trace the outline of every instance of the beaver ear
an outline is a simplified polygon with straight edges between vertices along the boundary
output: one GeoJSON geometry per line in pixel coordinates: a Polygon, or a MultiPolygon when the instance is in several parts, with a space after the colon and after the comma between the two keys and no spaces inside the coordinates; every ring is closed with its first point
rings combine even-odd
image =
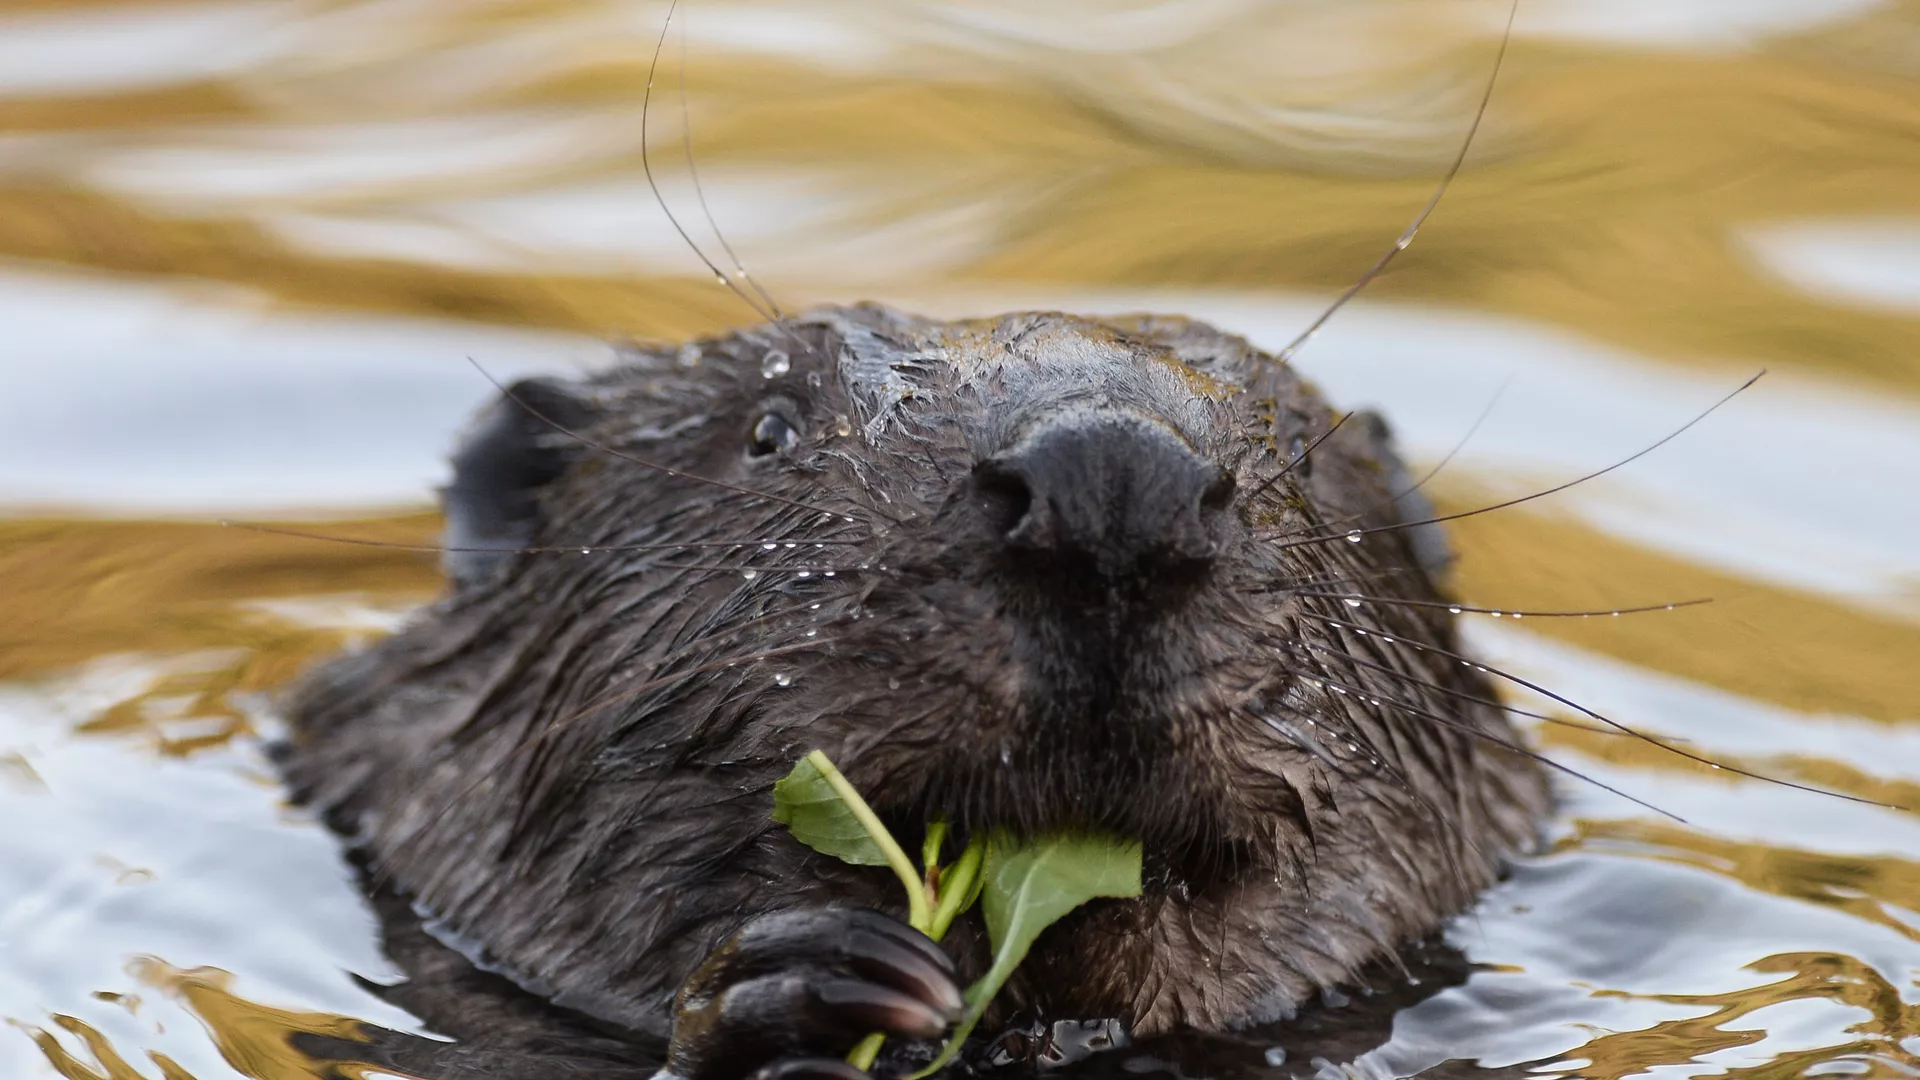
{"type": "Polygon", "coordinates": [[[1451,546],[1439,524],[1430,521],[1438,515],[1433,504],[1411,475],[1397,451],[1391,427],[1383,416],[1371,410],[1362,410],[1353,417],[1369,435],[1375,457],[1381,463],[1389,491],[1397,495],[1393,507],[1401,523],[1412,525],[1406,530],[1406,537],[1416,561],[1434,584],[1441,585],[1446,580],[1455,558],[1451,546]]]}
{"type": "Polygon", "coordinates": [[[539,490],[561,475],[582,450],[580,441],[555,427],[575,428],[587,420],[587,404],[567,385],[550,379],[519,380],[475,418],[452,455],[453,479],[440,493],[445,516],[442,566],[460,588],[485,581],[510,559],[512,550],[530,545],[538,534],[542,519],[539,490]]]}

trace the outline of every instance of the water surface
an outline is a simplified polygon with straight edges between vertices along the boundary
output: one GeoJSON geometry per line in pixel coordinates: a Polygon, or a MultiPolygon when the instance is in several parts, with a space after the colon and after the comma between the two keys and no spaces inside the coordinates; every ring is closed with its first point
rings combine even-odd
{"type": "MultiPolygon", "coordinates": [[[[608,363],[608,337],[673,338],[753,321],[690,255],[654,201],[639,167],[640,104],[665,5],[588,0],[0,0],[0,664],[0,1067],[4,1077],[274,1079],[325,1075],[285,1042],[286,1032],[421,1027],[367,989],[396,978],[334,838],[287,806],[260,752],[274,690],[319,656],[392,626],[439,585],[430,558],[220,529],[225,516],[316,521],[355,535],[425,541],[446,446],[495,377],[608,363]]],[[[1496,402],[1435,483],[1443,506],[1457,510],[1560,482],[1633,454],[1765,367],[1757,386],[1651,457],[1550,499],[1458,523],[1460,592],[1482,607],[1584,610],[1711,595],[1715,604],[1649,616],[1562,620],[1462,615],[1488,661],[1729,764],[1920,808],[1920,3],[1867,0],[1524,0],[1508,61],[1469,164],[1413,248],[1299,357],[1341,404],[1381,406],[1416,460],[1440,461],[1496,402]]],[[[714,220],[783,304],[881,297],[940,315],[1040,306],[1191,313],[1278,349],[1372,261],[1426,199],[1471,117],[1507,11],[1496,0],[1016,4],[731,1],[682,5],[648,120],[662,192],[716,256],[681,152],[691,145],[714,220]]],[[[1553,843],[1448,932],[1476,971],[1397,1016],[1390,1040],[1350,1062],[1287,1061],[1272,1074],[1405,1075],[1447,1060],[1588,1076],[1920,1076],[1920,817],[1746,781],[1631,741],[1555,726],[1532,733],[1557,759],[1686,819],[1685,825],[1571,781],[1553,843]]]]}

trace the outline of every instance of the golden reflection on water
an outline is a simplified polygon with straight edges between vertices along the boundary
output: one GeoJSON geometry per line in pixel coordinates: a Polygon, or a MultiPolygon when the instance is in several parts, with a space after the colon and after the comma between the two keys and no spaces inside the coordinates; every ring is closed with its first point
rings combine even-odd
{"type": "MultiPolygon", "coordinates": [[[[825,1],[806,9],[904,34],[911,62],[759,51],[695,32],[684,63],[694,148],[719,189],[739,176],[807,176],[843,195],[744,246],[783,300],[853,300],[870,290],[954,286],[1210,286],[1335,292],[1372,261],[1433,189],[1492,55],[1495,3],[1268,5],[1163,48],[1108,52],[977,32],[901,13],[825,1]]],[[[638,106],[657,10],[598,0],[374,5],[332,0],[305,15],[346,19],[349,32],[308,34],[289,63],[187,71],[169,81],[0,90],[0,260],[246,286],[281,304],[672,339],[753,320],[685,256],[653,261],[508,238],[484,258],[310,242],[289,220],[461,231],[453,206],[638,179],[638,106]],[[327,156],[300,142],[335,127],[498,115],[528,129],[584,122],[583,135],[558,152],[499,164],[227,191],[220,184],[263,162],[327,156]],[[149,152],[237,151],[173,178],[149,152]]],[[[1755,253],[1754,229],[1809,220],[1920,219],[1920,1],[1900,0],[1732,48],[1679,49],[1525,36],[1515,42],[1470,164],[1417,243],[1368,295],[1443,303],[1554,323],[1679,366],[1771,365],[1870,387],[1908,405],[1920,397],[1920,307],[1848,302],[1800,289],[1755,253]]],[[[0,679],[36,685],[105,656],[194,657],[78,725],[183,757],[251,732],[243,706],[352,636],[335,625],[276,617],[262,603],[333,599],[389,611],[425,599],[439,584],[430,555],[271,536],[200,523],[29,517],[0,521],[0,679]]],[[[1509,608],[1595,608],[1711,595],[1713,606],[1623,619],[1528,620],[1528,632],[1805,714],[1810,740],[1829,713],[1904,730],[1920,715],[1920,622],[1703,565],[1531,508],[1457,523],[1462,595],[1509,608]]],[[[1829,998],[1866,1011],[1850,1045],[1788,1051],[1732,1075],[1773,1078],[1846,1057],[1861,1075],[1912,1076],[1920,1016],[1880,971],[1851,956],[1780,952],[1750,966],[1783,977],[1726,994],[1657,997],[1702,1014],[1596,1036],[1574,1054],[1580,1075],[1612,1079],[1761,1041],[1766,1031],[1736,1021],[1790,999],[1829,998]]],[[[1758,893],[1828,906],[1912,941],[1920,875],[1917,853],[1845,855],[1733,840],[1666,823],[1583,818],[1562,846],[1706,867],[1758,893]]],[[[260,1080],[325,1075],[286,1042],[295,1030],[356,1038],[357,1021],[248,1002],[222,973],[146,962],[141,981],[186,1003],[235,1070],[260,1080]]],[[[1886,803],[1920,807],[1920,784],[1810,751],[1729,762],[1886,803]]],[[[89,1065],[41,1028],[29,1034],[67,1080],[189,1075],[159,1050],[137,1069],[96,1028],[50,1004],[49,1019],[94,1057],[89,1065]]],[[[1540,742],[1596,762],[1711,782],[1701,767],[1632,739],[1548,725],[1540,742]]],[[[109,0],[0,0],[0,18],[166,16],[167,6],[109,0]]],[[[430,542],[438,521],[426,513],[332,525],[357,537],[430,542]]],[[[0,746],[0,783],[44,786],[29,756],[0,746]]],[[[679,137],[678,67],[654,133],[670,149],[679,137]]],[[[1477,489],[1457,480],[1444,489],[1443,511],[1469,507],[1477,489]]],[[[655,166],[671,179],[685,170],[670,151],[655,166]]]]}

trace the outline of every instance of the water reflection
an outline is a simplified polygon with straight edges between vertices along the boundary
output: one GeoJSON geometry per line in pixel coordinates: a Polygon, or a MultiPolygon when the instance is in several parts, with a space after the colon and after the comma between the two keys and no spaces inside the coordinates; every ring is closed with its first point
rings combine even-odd
{"type": "MultiPolygon", "coordinates": [[[[607,335],[682,336],[751,319],[681,249],[640,178],[638,105],[665,5],[588,0],[255,0],[155,6],[110,0],[0,0],[0,374],[0,590],[0,821],[0,929],[0,1075],[99,1079],[376,1075],[354,1045],[430,1034],[370,986],[394,979],[335,838],[284,807],[258,747],[273,690],[317,656],[388,627],[437,587],[430,556],[221,529],[221,515],[356,514],[338,532],[412,543],[433,535],[425,505],[451,435],[496,376],[605,363],[607,335]]],[[[1516,41],[1479,146],[1418,245],[1302,358],[1338,401],[1382,404],[1415,457],[1438,461],[1497,392],[1502,400],[1440,480],[1450,509],[1574,476],[1645,446],[1764,363],[1768,380],[1654,457],[1544,505],[1460,523],[1463,593],[1499,608],[1593,608],[1711,594],[1714,606],[1623,620],[1471,620],[1469,629],[1492,662],[1706,755],[1876,801],[1920,805],[1920,561],[1920,308],[1920,4],[1863,0],[1522,0],[1516,41]]],[[[1035,305],[1185,311],[1277,347],[1405,225],[1463,131],[1507,9],[1504,0],[1015,4],[735,0],[684,5],[649,119],[664,196],[708,239],[682,151],[692,147],[716,221],[785,303],[885,295],[938,314],[1035,305]]],[[[1403,1075],[1448,1061],[1586,1075],[1920,1075],[1920,835],[1912,817],[1718,775],[1628,738],[1545,724],[1534,737],[1566,763],[1688,819],[1684,826],[1570,781],[1556,851],[1524,866],[1450,936],[1478,967],[1438,994],[1410,994],[1386,1044],[1266,1066],[1265,1043],[1219,1059],[1210,1075],[1403,1075]]]]}

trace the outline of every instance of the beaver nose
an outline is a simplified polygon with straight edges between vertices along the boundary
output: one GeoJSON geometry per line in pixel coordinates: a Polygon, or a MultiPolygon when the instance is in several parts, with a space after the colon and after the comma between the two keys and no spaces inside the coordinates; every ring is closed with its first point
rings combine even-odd
{"type": "Polygon", "coordinates": [[[1053,418],[1027,433],[1018,443],[975,467],[975,483],[991,520],[1009,550],[1091,558],[1102,573],[1110,576],[1133,572],[1147,564],[1205,564],[1215,555],[1218,514],[1232,502],[1233,478],[1164,425],[1141,415],[1113,410],[1076,410],[1053,418]]]}

